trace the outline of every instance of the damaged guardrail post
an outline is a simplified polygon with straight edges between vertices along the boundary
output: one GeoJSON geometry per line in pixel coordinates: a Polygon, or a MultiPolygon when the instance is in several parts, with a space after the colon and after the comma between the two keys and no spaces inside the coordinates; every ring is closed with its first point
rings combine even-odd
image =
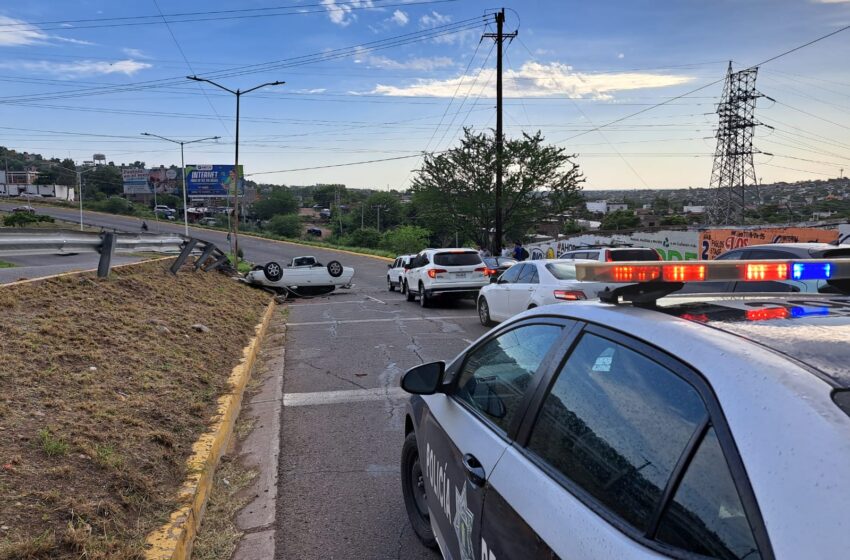
{"type": "Polygon", "coordinates": [[[192,238],[186,242],[177,258],[170,268],[170,272],[175,275],[185,262],[188,257],[194,249],[198,242],[198,239],[192,238]]]}
{"type": "Polygon", "coordinates": [[[225,263],[229,262],[228,254],[223,254],[218,257],[215,261],[208,266],[204,268],[204,271],[208,271],[217,269],[225,263]]]}
{"type": "Polygon", "coordinates": [[[115,233],[105,233],[102,238],[102,242],[99,249],[100,251],[100,257],[97,272],[97,276],[100,278],[104,278],[108,277],[110,270],[112,257],[115,251],[116,243],[117,239],[115,233]]]}
{"type": "Polygon", "coordinates": [[[198,258],[195,263],[194,270],[196,271],[203,266],[205,262],[209,259],[216,250],[216,246],[212,243],[208,243],[205,247],[202,253],[198,258]]]}

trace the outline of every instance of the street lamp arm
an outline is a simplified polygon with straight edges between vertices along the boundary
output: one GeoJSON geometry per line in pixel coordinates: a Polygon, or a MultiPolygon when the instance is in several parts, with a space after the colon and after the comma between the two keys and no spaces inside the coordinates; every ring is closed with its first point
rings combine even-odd
{"type": "Polygon", "coordinates": [[[244,91],[239,92],[240,95],[246,94],[254,91],[261,88],[269,86],[273,86],[282,85],[287,82],[281,81],[271,82],[262,84],[249,89],[244,91]]]}
{"type": "Polygon", "coordinates": [[[180,142],[175,140],[170,139],[159,135],[146,132],[143,132],[142,135],[151,137],[155,137],[160,139],[166,141],[178,144],[180,144],[180,142]]]}
{"type": "Polygon", "coordinates": [[[217,87],[226,91],[232,94],[237,95],[237,91],[232,90],[215,82],[208,79],[202,78],[195,76],[187,76],[187,79],[200,82],[206,82],[217,87]]]}
{"type": "Polygon", "coordinates": [[[182,144],[188,144],[206,141],[207,140],[218,140],[222,137],[218,136],[213,136],[215,137],[210,137],[182,142],[182,144]]]}

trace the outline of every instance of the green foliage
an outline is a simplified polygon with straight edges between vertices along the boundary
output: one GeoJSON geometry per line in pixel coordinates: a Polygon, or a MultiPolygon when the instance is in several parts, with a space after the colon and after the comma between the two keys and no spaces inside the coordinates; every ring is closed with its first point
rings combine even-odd
{"type": "Polygon", "coordinates": [[[601,227],[602,230],[612,230],[631,229],[637,227],[640,223],[640,219],[635,215],[633,211],[627,210],[616,210],[605,215],[602,220],[601,227]]]}
{"type": "Polygon", "coordinates": [[[341,200],[345,200],[346,190],[343,185],[322,185],[316,187],[312,194],[314,204],[318,204],[325,208],[330,208],[334,204],[337,191],[340,191],[341,200]]]}
{"type": "Polygon", "coordinates": [[[300,236],[302,228],[301,220],[297,214],[288,214],[286,215],[277,215],[270,219],[266,225],[266,229],[277,235],[292,238],[300,236]]]}
{"type": "Polygon", "coordinates": [[[566,235],[579,233],[583,231],[583,228],[574,220],[569,220],[564,223],[561,233],[566,235]]]}
{"type": "Polygon", "coordinates": [[[395,254],[411,254],[416,253],[428,246],[431,232],[426,229],[415,226],[402,226],[395,229],[388,231],[384,234],[381,246],[386,249],[395,254]]]}
{"type": "Polygon", "coordinates": [[[256,217],[262,220],[266,220],[271,218],[276,215],[297,213],[298,209],[298,204],[293,194],[286,188],[279,187],[271,190],[271,194],[266,198],[253,203],[252,210],[256,217]]]}
{"type": "Polygon", "coordinates": [[[374,228],[357,229],[345,237],[345,244],[348,245],[371,248],[375,248],[379,246],[381,242],[381,234],[374,228]]]}
{"type": "MultiPolygon", "coordinates": [[[[156,198],[156,204],[160,205],[164,205],[173,208],[177,208],[182,207],[182,198],[175,195],[163,193],[159,193],[156,198]]],[[[155,201],[151,201],[152,206],[155,201]]]]}
{"type": "MultiPolygon", "coordinates": [[[[380,206],[380,230],[383,231],[390,229],[400,224],[403,218],[403,211],[398,196],[389,192],[376,192],[371,195],[364,201],[363,214],[365,223],[370,227],[378,227],[378,210],[375,206],[380,206]]],[[[351,215],[356,219],[359,212],[353,212],[351,215]]]]}
{"type": "MultiPolygon", "coordinates": [[[[481,245],[489,245],[489,233],[495,222],[495,140],[492,135],[475,133],[466,128],[460,146],[442,154],[427,156],[412,185],[414,205],[413,211],[417,221],[431,230],[440,242],[453,241],[457,232],[461,239],[470,239],[481,245]]],[[[534,224],[562,213],[581,202],[580,191],[584,179],[577,164],[573,160],[575,156],[556,146],[544,144],[544,136],[539,132],[533,135],[523,134],[522,138],[505,140],[504,145],[504,176],[502,198],[503,232],[505,239],[522,238],[534,224]]]]}
{"type": "Polygon", "coordinates": [[[660,224],[665,226],[686,225],[688,224],[688,220],[684,216],[676,215],[666,216],[661,219],[660,224]]]}
{"type": "Polygon", "coordinates": [[[56,222],[52,216],[32,214],[27,212],[16,212],[3,217],[3,224],[8,227],[25,227],[25,226],[41,222],[46,223],[52,223],[56,222]]]}
{"type": "Polygon", "coordinates": [[[111,197],[101,201],[96,200],[89,202],[84,202],[84,206],[90,209],[114,214],[131,215],[137,215],[137,208],[129,201],[123,198],[115,196],[117,197],[111,197]]]}
{"type": "Polygon", "coordinates": [[[42,428],[37,434],[42,449],[47,455],[52,457],[57,456],[63,456],[67,454],[69,447],[67,443],[59,437],[52,434],[48,428],[42,428]]]}

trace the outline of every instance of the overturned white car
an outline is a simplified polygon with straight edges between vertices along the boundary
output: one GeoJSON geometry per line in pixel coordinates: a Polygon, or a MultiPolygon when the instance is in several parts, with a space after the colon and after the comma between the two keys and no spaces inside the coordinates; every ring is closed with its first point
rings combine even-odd
{"type": "Polygon", "coordinates": [[[324,265],[311,256],[294,257],[289,265],[283,266],[276,262],[271,261],[262,266],[257,266],[247,274],[244,280],[248,283],[294,293],[298,295],[313,295],[330,292],[338,287],[350,288],[354,273],[354,268],[345,267],[335,260],[331,261],[324,265]]]}

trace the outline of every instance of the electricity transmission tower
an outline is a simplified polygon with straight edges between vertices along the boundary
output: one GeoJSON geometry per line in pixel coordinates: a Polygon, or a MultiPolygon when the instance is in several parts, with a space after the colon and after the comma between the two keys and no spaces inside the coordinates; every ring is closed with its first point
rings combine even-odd
{"type": "Polygon", "coordinates": [[[731,60],[727,72],[722,98],[717,109],[719,124],[716,136],[717,140],[710,185],[713,190],[711,204],[709,210],[709,217],[712,224],[743,224],[746,204],[747,185],[756,185],[756,178],[753,159],[754,154],[763,153],[753,147],[753,139],[756,126],[763,125],[754,118],[757,98],[765,97],[755,89],[758,67],[753,67],[733,73],[731,60]]]}

